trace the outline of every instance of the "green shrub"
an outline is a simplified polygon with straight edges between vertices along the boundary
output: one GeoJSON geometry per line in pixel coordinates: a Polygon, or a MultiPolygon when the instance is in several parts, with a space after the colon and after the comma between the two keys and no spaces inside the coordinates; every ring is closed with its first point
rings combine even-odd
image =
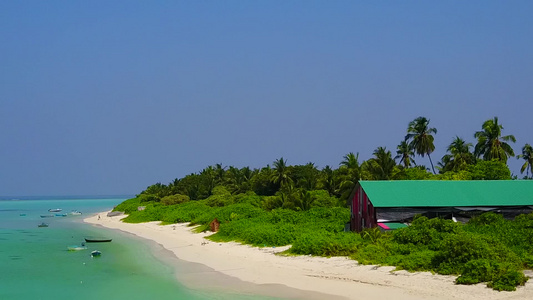
{"type": "Polygon", "coordinates": [[[166,223],[177,223],[190,222],[199,216],[203,214],[208,213],[212,208],[208,206],[202,201],[190,201],[174,206],[168,206],[166,211],[163,215],[162,221],[166,223]]]}
{"type": "Polygon", "coordinates": [[[338,233],[334,233],[324,230],[318,230],[305,233],[296,238],[291,247],[289,252],[296,254],[308,254],[320,256],[347,256],[352,255],[356,252],[359,245],[362,244],[362,240],[358,234],[342,232],[338,233]]]}
{"type": "Polygon", "coordinates": [[[160,221],[165,211],[163,206],[159,203],[148,203],[144,210],[138,211],[137,210],[130,213],[127,217],[123,219],[124,222],[131,223],[138,223],[154,221],[160,221]]]}
{"type": "Polygon", "coordinates": [[[161,198],[161,204],[166,205],[174,205],[184,203],[190,201],[189,196],[180,194],[174,194],[176,195],[171,195],[161,198]]]}
{"type": "Polygon", "coordinates": [[[468,223],[469,225],[480,226],[498,224],[505,222],[505,220],[501,214],[499,214],[492,212],[487,212],[475,217],[471,218],[468,223]]]}
{"type": "Polygon", "coordinates": [[[283,200],[280,196],[276,195],[271,195],[273,196],[263,196],[261,206],[264,209],[268,211],[283,207],[283,200]]]}
{"type": "Polygon", "coordinates": [[[387,259],[390,253],[383,245],[379,244],[369,244],[358,249],[357,253],[351,257],[357,260],[361,264],[365,265],[372,264],[379,265],[383,264],[387,265],[387,259]]]}
{"type": "Polygon", "coordinates": [[[436,252],[431,250],[425,250],[421,251],[415,251],[407,255],[401,257],[395,264],[399,269],[403,269],[411,272],[416,271],[428,271],[433,270],[433,262],[436,252]]]}
{"type": "Polygon", "coordinates": [[[507,270],[497,278],[496,278],[491,282],[489,282],[487,286],[499,291],[515,291],[517,286],[522,286],[528,281],[528,277],[527,277],[520,271],[513,269],[507,270]]]}
{"type": "Polygon", "coordinates": [[[155,195],[151,194],[142,194],[137,197],[140,201],[141,203],[154,202],[160,202],[161,198],[155,195]]]}
{"type": "Polygon", "coordinates": [[[475,259],[467,262],[464,266],[460,276],[456,280],[456,284],[476,284],[482,282],[488,282],[493,280],[493,278],[497,277],[497,274],[500,270],[500,264],[492,260],[484,259],[475,259]]]}
{"type": "Polygon", "coordinates": [[[369,243],[375,244],[378,241],[382,234],[382,231],[378,228],[367,228],[360,232],[360,235],[363,240],[369,243]]]}
{"type": "Polygon", "coordinates": [[[252,222],[248,219],[243,219],[221,224],[219,232],[211,236],[210,239],[217,241],[227,241],[232,240],[256,246],[282,246],[291,244],[295,237],[295,226],[292,224],[280,224],[276,225],[267,223],[260,223],[252,222]]]}
{"type": "Polygon", "coordinates": [[[239,204],[243,204],[247,203],[256,207],[260,207],[261,205],[261,197],[257,195],[254,192],[250,191],[244,194],[239,194],[235,196],[234,197],[234,203],[239,204]]]}
{"type": "Polygon", "coordinates": [[[414,252],[427,250],[427,247],[423,245],[417,245],[410,243],[405,244],[401,244],[396,242],[392,243],[391,242],[391,247],[390,249],[391,253],[397,254],[400,255],[408,255],[414,252]]]}
{"type": "Polygon", "coordinates": [[[469,261],[465,265],[462,274],[456,280],[456,284],[476,284],[482,282],[487,282],[489,287],[501,291],[503,290],[510,291],[516,290],[516,286],[524,285],[528,278],[520,271],[516,269],[516,267],[508,263],[499,263],[493,260],[481,259],[469,261]]]}
{"type": "Polygon", "coordinates": [[[194,218],[190,221],[194,224],[208,224],[216,218],[221,223],[232,221],[245,218],[246,219],[253,218],[267,213],[261,209],[254,206],[250,204],[236,204],[223,207],[214,207],[208,210],[194,218]]]}
{"type": "Polygon", "coordinates": [[[329,208],[336,207],[340,207],[344,206],[344,201],[340,201],[337,197],[331,196],[330,195],[326,190],[312,190],[314,191],[309,191],[309,192],[311,196],[314,200],[312,204],[312,207],[325,207],[329,208]]]}
{"type": "Polygon", "coordinates": [[[520,265],[520,260],[517,255],[504,245],[496,240],[485,236],[464,232],[466,233],[450,235],[441,244],[441,249],[435,257],[434,264],[440,274],[460,274],[465,264],[472,260],[483,259],[489,259],[498,262],[507,262],[516,266],[520,265]]]}
{"type": "Polygon", "coordinates": [[[126,200],[125,201],[116,206],[113,210],[114,211],[120,211],[125,213],[126,214],[130,214],[133,212],[137,211],[137,210],[140,205],[140,199],[138,198],[134,198],[126,200]]]}
{"type": "Polygon", "coordinates": [[[212,195],[205,199],[207,205],[213,207],[221,207],[233,204],[233,197],[231,194],[225,187],[221,186],[217,186],[212,190],[212,195]]]}
{"type": "Polygon", "coordinates": [[[393,231],[393,238],[397,243],[402,244],[427,245],[430,249],[434,250],[438,249],[440,241],[447,236],[459,232],[459,227],[454,221],[437,218],[429,219],[426,217],[421,216],[414,219],[411,226],[393,231]]]}

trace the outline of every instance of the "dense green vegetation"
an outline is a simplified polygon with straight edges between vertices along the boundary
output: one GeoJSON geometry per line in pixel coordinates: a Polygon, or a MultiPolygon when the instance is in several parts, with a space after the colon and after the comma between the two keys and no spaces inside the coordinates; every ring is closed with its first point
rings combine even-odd
{"type": "MultiPolygon", "coordinates": [[[[437,130],[429,127],[429,120],[420,116],[408,125],[407,135],[398,147],[395,158],[385,147],[378,147],[369,160],[360,163],[358,154],[347,153],[336,169],[327,166],[320,170],[312,163],[301,165],[288,165],[284,158],[275,160],[272,167],[268,166],[258,169],[227,167],[217,164],[167,184],[155,183],[135,197],[120,204],[114,209],[130,214],[124,221],[133,223],[159,220],[167,223],[188,222],[199,231],[208,230],[210,222],[216,219],[220,222],[219,231],[209,237],[215,241],[236,241],[261,247],[291,245],[288,253],[324,256],[349,256],[363,264],[389,265],[410,271],[431,271],[436,273],[457,275],[457,284],[472,284],[482,282],[497,290],[513,290],[527,281],[521,270],[533,267],[533,214],[520,216],[513,220],[504,220],[501,216],[489,213],[473,218],[467,225],[441,219],[416,218],[409,227],[386,233],[373,229],[360,233],[344,232],[345,224],[350,220],[350,213],[346,206],[346,200],[358,180],[491,180],[512,179],[506,161],[515,154],[507,141],[515,142],[514,136],[501,136],[502,127],[495,118],[484,123],[481,131],[475,133],[478,142],[473,153],[471,144],[456,136],[447,149],[447,153],[436,166],[437,175],[430,156],[434,149],[433,140],[437,130]],[[430,158],[432,172],[422,165],[415,165],[414,154],[430,158]]],[[[528,177],[531,166],[532,148],[526,143],[519,158],[526,160],[523,169],[528,177]]]]}

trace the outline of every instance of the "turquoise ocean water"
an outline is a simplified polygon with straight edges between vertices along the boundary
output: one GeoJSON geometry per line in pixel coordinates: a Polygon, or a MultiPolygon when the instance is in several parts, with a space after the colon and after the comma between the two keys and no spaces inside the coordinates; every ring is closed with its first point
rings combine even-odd
{"type": "Polygon", "coordinates": [[[85,199],[59,199],[41,197],[41,199],[0,200],[0,299],[73,299],[159,299],[274,299],[261,296],[188,289],[177,281],[175,274],[175,267],[155,257],[150,246],[131,235],[83,223],[82,219],[92,214],[110,209],[127,198],[85,199]],[[114,240],[110,243],[87,243],[88,249],[80,251],[68,251],[67,246],[81,244],[87,236],[109,237],[114,240]],[[64,214],[78,209],[83,215],[62,217],[40,218],[48,213],[49,208],[61,208],[64,214]],[[90,255],[91,250],[101,250],[102,256],[93,259],[90,255]],[[48,223],[50,227],[42,228],[36,226],[42,222],[48,223]]]}

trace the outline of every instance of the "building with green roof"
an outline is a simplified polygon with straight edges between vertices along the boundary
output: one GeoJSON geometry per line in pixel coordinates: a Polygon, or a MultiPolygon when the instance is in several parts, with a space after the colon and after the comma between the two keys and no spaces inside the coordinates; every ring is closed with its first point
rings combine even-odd
{"type": "Polygon", "coordinates": [[[422,214],[430,217],[439,216],[448,216],[455,219],[454,215],[459,216],[470,215],[474,212],[487,211],[496,211],[513,215],[530,212],[533,208],[533,180],[468,181],[414,181],[359,181],[351,195],[348,201],[351,211],[350,230],[355,231],[360,231],[366,228],[372,228],[383,222],[408,222],[415,214],[422,214]]]}

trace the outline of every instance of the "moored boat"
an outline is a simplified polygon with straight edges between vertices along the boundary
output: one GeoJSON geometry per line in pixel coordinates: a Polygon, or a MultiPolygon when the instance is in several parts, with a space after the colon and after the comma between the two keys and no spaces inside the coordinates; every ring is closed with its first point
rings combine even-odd
{"type": "Polygon", "coordinates": [[[49,225],[48,224],[43,222],[43,223],[38,224],[38,227],[48,227],[49,225]]]}
{"type": "Polygon", "coordinates": [[[101,256],[101,252],[97,250],[95,250],[91,252],[91,256],[94,257],[101,256]]]}
{"type": "Polygon", "coordinates": [[[52,212],[60,212],[63,210],[59,208],[54,208],[56,209],[50,209],[47,211],[52,212]]]}
{"type": "Polygon", "coordinates": [[[110,242],[113,240],[109,238],[85,238],[85,241],[89,243],[93,243],[106,242],[110,242]]]}
{"type": "Polygon", "coordinates": [[[47,218],[54,217],[54,215],[53,214],[49,214],[47,215],[40,215],[41,218],[47,218]]]}
{"type": "Polygon", "coordinates": [[[82,212],[75,210],[74,210],[69,214],[74,215],[82,215],[82,212]]]}
{"type": "Polygon", "coordinates": [[[67,247],[68,251],[75,251],[86,250],[87,248],[86,246],[72,245],[67,247]]]}
{"type": "Polygon", "coordinates": [[[68,215],[65,213],[61,214],[55,214],[55,216],[61,217],[65,217],[68,215]]]}

